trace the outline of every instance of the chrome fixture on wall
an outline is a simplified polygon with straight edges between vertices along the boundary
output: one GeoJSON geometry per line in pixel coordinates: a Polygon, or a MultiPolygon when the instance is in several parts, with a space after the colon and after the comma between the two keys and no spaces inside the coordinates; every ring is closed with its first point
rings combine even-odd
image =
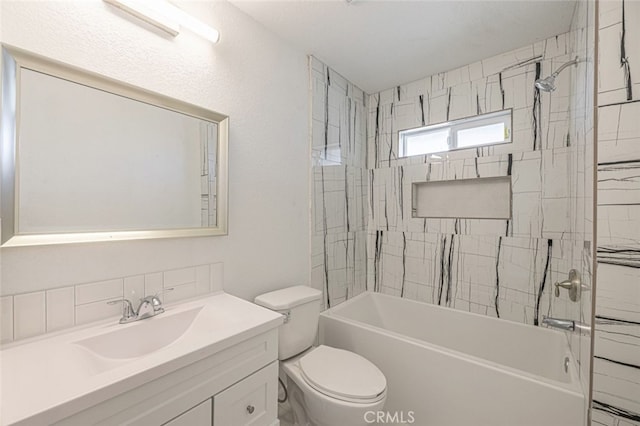
{"type": "Polygon", "coordinates": [[[591,334],[591,327],[587,324],[577,321],[569,319],[555,318],[544,316],[541,324],[549,328],[553,328],[562,330],[567,331],[577,332],[585,334],[591,334]]]}
{"type": "MultiPolygon", "coordinates": [[[[543,316],[542,324],[548,328],[552,328],[567,331],[578,332],[584,334],[590,334],[592,331],[592,326],[582,322],[569,319],[557,318],[543,316]]],[[[594,325],[605,325],[628,326],[636,325],[636,323],[616,320],[596,318],[594,321],[594,325]]]]}
{"type": "Polygon", "coordinates": [[[555,82],[555,78],[566,68],[572,65],[577,65],[579,61],[577,56],[575,59],[562,65],[553,73],[549,76],[545,78],[541,78],[535,81],[535,87],[540,90],[547,92],[551,92],[556,89],[555,82]]]}
{"type": "Polygon", "coordinates": [[[582,290],[587,290],[586,286],[583,286],[581,282],[579,273],[574,269],[569,270],[569,275],[568,279],[561,282],[555,282],[555,297],[560,297],[560,288],[567,289],[569,293],[569,297],[571,301],[575,302],[579,300],[581,295],[582,290]]]}

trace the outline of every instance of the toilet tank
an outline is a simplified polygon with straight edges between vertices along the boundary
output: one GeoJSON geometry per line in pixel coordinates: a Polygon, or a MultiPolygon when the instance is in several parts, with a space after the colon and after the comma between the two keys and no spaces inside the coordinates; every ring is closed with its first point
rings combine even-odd
{"type": "Polygon", "coordinates": [[[254,302],[259,305],[281,313],[288,317],[279,330],[279,359],[284,360],[300,353],[312,346],[315,340],[319,320],[321,291],[305,286],[294,286],[256,296],[254,302]]]}

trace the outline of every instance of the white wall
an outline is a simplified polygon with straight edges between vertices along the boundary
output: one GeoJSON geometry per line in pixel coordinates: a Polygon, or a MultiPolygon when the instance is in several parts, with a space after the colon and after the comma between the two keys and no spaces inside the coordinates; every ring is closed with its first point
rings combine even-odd
{"type": "Polygon", "coordinates": [[[305,54],[291,48],[227,2],[182,2],[179,6],[221,31],[221,41],[215,46],[187,32],[173,39],[98,0],[54,2],[4,1],[0,5],[0,38],[2,42],[226,114],[230,115],[229,184],[229,235],[224,237],[193,238],[82,244],[1,249],[0,295],[8,295],[149,272],[216,262],[224,262],[225,290],[245,298],[292,283],[307,283],[309,278],[308,109],[307,63],[305,54]]]}

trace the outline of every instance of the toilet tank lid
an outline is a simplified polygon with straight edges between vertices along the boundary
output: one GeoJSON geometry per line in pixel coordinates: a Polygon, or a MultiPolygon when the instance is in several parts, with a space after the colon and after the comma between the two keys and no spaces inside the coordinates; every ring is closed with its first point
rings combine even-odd
{"type": "Polygon", "coordinates": [[[296,306],[316,300],[321,298],[322,292],[307,286],[300,285],[286,288],[274,291],[257,296],[254,300],[255,303],[266,308],[274,310],[286,310],[296,306]]]}

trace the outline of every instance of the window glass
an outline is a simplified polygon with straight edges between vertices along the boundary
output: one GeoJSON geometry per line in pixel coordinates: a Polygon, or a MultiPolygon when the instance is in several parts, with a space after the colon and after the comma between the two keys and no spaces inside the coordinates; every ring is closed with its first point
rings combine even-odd
{"type": "Polygon", "coordinates": [[[442,152],[473,147],[507,143],[511,143],[511,109],[480,115],[454,121],[417,128],[399,131],[399,156],[404,157],[442,152]]]}
{"type": "Polygon", "coordinates": [[[405,156],[419,155],[427,153],[441,152],[450,149],[448,144],[450,129],[444,129],[421,133],[410,136],[409,140],[407,140],[407,147],[405,156]]]}
{"type": "Polygon", "coordinates": [[[503,142],[505,138],[505,123],[499,123],[478,127],[474,127],[457,131],[457,148],[464,148],[503,142]]]}

